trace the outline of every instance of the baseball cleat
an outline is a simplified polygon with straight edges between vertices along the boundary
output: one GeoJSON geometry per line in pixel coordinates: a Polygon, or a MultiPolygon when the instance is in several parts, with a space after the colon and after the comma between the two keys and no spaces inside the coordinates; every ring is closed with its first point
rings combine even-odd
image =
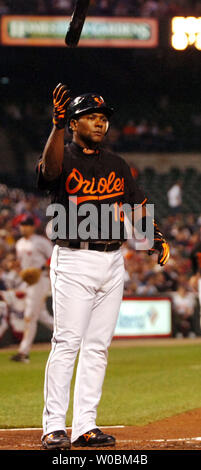
{"type": "Polygon", "coordinates": [[[72,443],[73,446],[78,447],[95,447],[110,446],[114,446],[115,444],[115,439],[113,436],[103,433],[100,429],[96,428],[95,428],[80,436],[77,440],[72,443]]]}
{"type": "Polygon", "coordinates": [[[69,438],[66,432],[62,430],[58,430],[48,434],[42,437],[42,446],[46,449],[50,450],[52,449],[56,449],[65,450],[70,449],[71,443],[69,438]]]}
{"type": "Polygon", "coordinates": [[[19,353],[11,357],[12,362],[13,361],[25,363],[29,363],[30,362],[29,355],[23,354],[24,353],[19,353]]]}

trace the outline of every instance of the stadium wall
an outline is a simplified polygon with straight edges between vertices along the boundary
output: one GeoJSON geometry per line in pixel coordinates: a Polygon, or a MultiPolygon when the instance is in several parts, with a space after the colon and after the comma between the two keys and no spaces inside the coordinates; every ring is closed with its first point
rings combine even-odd
{"type": "Polygon", "coordinates": [[[121,154],[129,164],[129,165],[133,165],[137,167],[139,171],[143,171],[145,168],[149,167],[155,169],[159,173],[166,173],[172,168],[178,168],[181,170],[188,168],[196,168],[200,173],[201,169],[201,153],[197,153],[193,154],[189,153],[161,153],[128,153],[121,154]]]}

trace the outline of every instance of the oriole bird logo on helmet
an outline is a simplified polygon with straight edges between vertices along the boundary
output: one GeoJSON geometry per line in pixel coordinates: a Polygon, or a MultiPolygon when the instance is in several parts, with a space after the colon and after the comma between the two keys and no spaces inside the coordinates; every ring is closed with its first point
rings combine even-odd
{"type": "Polygon", "coordinates": [[[68,124],[70,130],[70,123],[71,119],[75,119],[82,115],[89,113],[96,112],[101,112],[107,116],[108,120],[109,120],[112,115],[114,111],[114,109],[106,103],[103,97],[96,93],[87,93],[76,97],[72,99],[67,108],[68,124]]]}

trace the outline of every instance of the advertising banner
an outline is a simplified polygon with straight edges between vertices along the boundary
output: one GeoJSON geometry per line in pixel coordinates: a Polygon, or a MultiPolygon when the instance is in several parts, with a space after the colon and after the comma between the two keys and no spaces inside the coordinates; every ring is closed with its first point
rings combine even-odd
{"type": "Polygon", "coordinates": [[[123,337],[127,338],[144,337],[166,337],[171,336],[172,329],[171,312],[171,300],[168,298],[126,298],[122,301],[114,336],[115,337],[123,337]]]}
{"type": "MultiPolygon", "coordinates": [[[[158,46],[158,21],[152,18],[102,17],[88,17],[84,25],[79,45],[79,47],[137,47],[151,48],[158,46]]],[[[1,42],[3,45],[28,46],[61,46],[66,47],[65,40],[66,32],[70,21],[70,17],[27,16],[9,15],[2,15],[1,20],[1,42]]]]}

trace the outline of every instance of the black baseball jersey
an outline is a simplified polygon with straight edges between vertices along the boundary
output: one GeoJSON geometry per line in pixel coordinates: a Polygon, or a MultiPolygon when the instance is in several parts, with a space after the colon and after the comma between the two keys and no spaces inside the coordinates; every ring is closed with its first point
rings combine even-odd
{"type": "Polygon", "coordinates": [[[103,148],[96,151],[93,155],[84,153],[83,148],[73,142],[66,144],[64,150],[64,157],[62,169],[60,176],[56,179],[50,182],[44,178],[41,165],[41,159],[37,168],[37,185],[40,190],[47,190],[51,195],[51,199],[52,203],[61,205],[65,208],[66,218],[65,224],[66,228],[66,236],[58,232],[58,238],[65,239],[73,239],[85,241],[110,240],[116,239],[125,240],[124,213],[121,208],[125,209],[125,204],[129,205],[136,208],[136,205],[144,205],[147,200],[143,192],[138,186],[133,178],[129,167],[122,157],[116,154],[103,148]],[[77,219],[75,223],[75,211],[76,210],[77,219]],[[76,229],[76,237],[74,233],[76,229]]]}

